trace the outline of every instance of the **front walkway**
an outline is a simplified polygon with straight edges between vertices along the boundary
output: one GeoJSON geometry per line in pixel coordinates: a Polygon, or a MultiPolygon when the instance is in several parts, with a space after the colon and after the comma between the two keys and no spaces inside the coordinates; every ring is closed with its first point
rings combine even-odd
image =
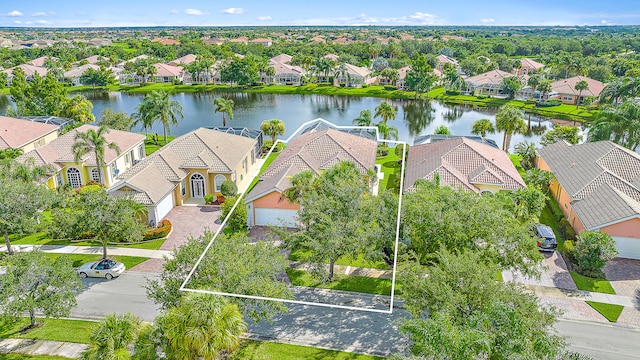
{"type": "Polygon", "coordinates": [[[78,343],[43,340],[21,339],[8,338],[10,339],[0,339],[0,354],[16,353],[34,355],[42,355],[57,356],[69,358],[79,358],[81,354],[89,345],[78,343]]]}
{"type": "Polygon", "coordinates": [[[201,236],[206,228],[212,231],[216,231],[220,225],[219,217],[220,215],[220,209],[216,206],[179,206],[172,209],[165,218],[171,222],[173,228],[172,232],[163,244],[160,249],[170,251],[186,243],[189,237],[197,237],[201,236]]]}
{"type": "MultiPolygon", "coordinates": [[[[103,248],[99,246],[76,246],[38,245],[14,245],[13,250],[17,252],[26,252],[34,250],[36,248],[44,252],[51,253],[76,254],[103,254],[103,248]]],[[[109,256],[127,256],[144,257],[152,259],[162,259],[165,257],[172,257],[171,251],[142,249],[136,248],[107,247],[107,252],[109,256]]],[[[6,252],[6,246],[0,246],[0,252],[6,252]]]]}

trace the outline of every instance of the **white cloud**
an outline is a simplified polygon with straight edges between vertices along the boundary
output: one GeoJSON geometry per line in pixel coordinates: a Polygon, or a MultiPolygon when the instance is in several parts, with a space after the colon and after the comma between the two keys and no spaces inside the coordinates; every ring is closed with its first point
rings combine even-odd
{"type": "Polygon", "coordinates": [[[608,23],[608,21],[603,19],[600,23],[603,25],[609,24],[608,23]]]}
{"type": "Polygon", "coordinates": [[[484,24],[488,24],[495,23],[495,20],[492,18],[488,18],[490,19],[481,19],[480,22],[484,24]]]}
{"type": "Polygon", "coordinates": [[[230,14],[243,14],[245,11],[245,9],[241,8],[233,8],[233,7],[222,11],[223,13],[230,14]]]}
{"type": "Polygon", "coordinates": [[[417,12],[409,16],[410,19],[421,21],[427,21],[431,20],[435,18],[435,16],[431,14],[419,12],[417,12]]]}
{"type": "Polygon", "coordinates": [[[44,20],[38,20],[34,22],[37,24],[45,25],[49,24],[52,24],[48,21],[44,20]]]}
{"type": "Polygon", "coordinates": [[[20,24],[23,23],[19,20],[16,20],[12,22],[16,24],[20,24]]]}
{"type": "Polygon", "coordinates": [[[55,12],[49,12],[39,11],[41,12],[36,12],[31,14],[32,17],[39,17],[54,16],[55,14],[55,12]]]}
{"type": "Polygon", "coordinates": [[[186,15],[194,15],[198,16],[207,15],[210,13],[207,11],[205,11],[197,9],[193,9],[189,8],[184,11],[186,15]]]}
{"type": "Polygon", "coordinates": [[[169,12],[172,14],[178,14],[181,12],[177,11],[179,10],[173,9],[169,12]]]}
{"type": "Polygon", "coordinates": [[[12,17],[19,17],[23,16],[23,13],[19,12],[21,11],[14,10],[10,12],[6,15],[12,17]]]}
{"type": "Polygon", "coordinates": [[[267,21],[272,20],[272,17],[270,16],[259,16],[257,19],[257,20],[262,21],[267,21]]]}

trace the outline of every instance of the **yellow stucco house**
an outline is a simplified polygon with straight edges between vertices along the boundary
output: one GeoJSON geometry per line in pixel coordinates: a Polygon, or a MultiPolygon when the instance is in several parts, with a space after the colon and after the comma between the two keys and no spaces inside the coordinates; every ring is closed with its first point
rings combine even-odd
{"type": "Polygon", "coordinates": [[[9,148],[20,149],[25,153],[29,152],[55,140],[58,136],[58,126],[52,124],[48,124],[27,120],[13,118],[4,116],[0,116],[0,150],[9,148]]]}
{"type": "Polygon", "coordinates": [[[114,196],[130,196],[147,207],[148,222],[152,225],[158,224],[172,208],[188,203],[203,204],[205,194],[221,195],[220,190],[221,184],[226,180],[233,180],[241,190],[251,183],[253,174],[257,171],[258,139],[205,128],[199,128],[177,138],[128,170],[118,176],[117,183],[108,191],[114,196]]]}
{"type": "Polygon", "coordinates": [[[415,181],[422,178],[433,182],[436,172],[439,176],[440,184],[475,192],[480,193],[486,192],[493,193],[515,190],[527,186],[505,152],[492,146],[463,137],[434,142],[411,146],[407,160],[404,191],[412,191],[415,181]]]}
{"type": "MultiPolygon", "coordinates": [[[[83,125],[78,128],[74,129],[52,141],[44,145],[25,153],[16,159],[20,162],[32,157],[36,165],[42,165],[49,164],[53,170],[46,182],[50,188],[57,188],[67,184],[75,189],[92,181],[99,181],[99,177],[94,152],[89,152],[76,161],[72,151],[76,133],[91,130],[97,131],[99,127],[91,125],[83,125]]],[[[145,135],[115,130],[111,130],[105,137],[108,143],[116,143],[120,149],[120,154],[109,148],[105,149],[104,161],[106,165],[102,167],[102,173],[104,177],[104,186],[109,187],[116,183],[115,177],[120,173],[126,171],[139,161],[145,157],[144,143],[145,135]]]]}

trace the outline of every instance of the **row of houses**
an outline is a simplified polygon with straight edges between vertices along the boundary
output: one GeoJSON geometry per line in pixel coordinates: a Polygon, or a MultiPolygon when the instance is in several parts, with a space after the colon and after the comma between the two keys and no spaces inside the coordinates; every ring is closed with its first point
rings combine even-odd
{"type": "MultiPolygon", "coordinates": [[[[229,180],[236,183],[240,191],[247,191],[245,200],[249,210],[249,226],[277,225],[283,223],[295,227],[298,205],[281,200],[281,193],[289,188],[291,177],[304,169],[319,173],[340,161],[352,161],[364,175],[374,170],[380,180],[384,175],[375,161],[379,141],[368,132],[342,128],[320,119],[307,124],[287,140],[287,146],[260,176],[254,187],[248,188],[264,161],[259,159],[263,133],[257,130],[226,128],[213,129],[199,128],[177,138],[150,156],[144,154],[144,135],[112,130],[107,136],[109,141],[118,144],[122,151],[118,154],[109,149],[105,151],[104,184],[113,196],[130,196],[147,207],[149,224],[155,225],[175,207],[190,204],[202,204],[205,195],[219,196],[222,183],[229,180]]],[[[556,175],[550,189],[575,231],[590,230],[606,232],[614,238],[621,257],[640,259],[640,155],[608,141],[575,145],[559,142],[540,149],[537,166],[556,175]]],[[[408,153],[403,191],[410,192],[417,179],[439,180],[441,184],[479,193],[495,193],[514,190],[526,186],[507,154],[482,138],[466,137],[430,137],[417,139],[408,153]]],[[[0,148],[13,147],[26,150],[19,160],[30,158],[37,164],[50,164],[54,167],[46,181],[50,188],[65,186],[77,188],[91,181],[100,181],[92,153],[77,160],[73,157],[71,149],[75,132],[96,128],[88,124],[59,137],[54,127],[18,119],[0,117],[0,148]]],[[[373,181],[372,193],[377,194],[377,182],[373,181]]]]}

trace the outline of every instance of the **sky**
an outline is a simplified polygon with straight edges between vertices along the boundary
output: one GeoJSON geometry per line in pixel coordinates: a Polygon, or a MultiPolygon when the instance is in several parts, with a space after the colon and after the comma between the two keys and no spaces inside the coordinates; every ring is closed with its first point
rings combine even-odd
{"type": "Polygon", "coordinates": [[[174,1],[162,0],[109,0],[105,1],[85,0],[0,0],[0,27],[99,27],[144,26],[299,26],[331,25],[338,26],[371,25],[385,26],[398,25],[485,25],[489,26],[512,25],[640,25],[640,1],[636,0],[563,0],[438,0],[402,0],[390,1],[368,0],[249,0],[239,1],[193,0],[174,1]]]}

